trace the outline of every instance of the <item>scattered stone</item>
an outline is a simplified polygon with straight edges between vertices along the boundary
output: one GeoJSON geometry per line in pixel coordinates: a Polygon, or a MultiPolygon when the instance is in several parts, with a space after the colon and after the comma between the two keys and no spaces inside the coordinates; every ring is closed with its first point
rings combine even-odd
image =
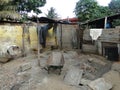
{"type": "Polygon", "coordinates": [[[117,83],[117,84],[113,86],[112,90],[120,90],[120,83],[117,83]]]}
{"type": "Polygon", "coordinates": [[[92,81],[84,78],[83,77],[80,81],[80,84],[85,86],[86,85],[87,85],[92,81]]]}
{"type": "Polygon", "coordinates": [[[19,90],[19,89],[21,86],[21,84],[16,84],[13,86],[12,87],[10,90],[19,90]]]}
{"type": "Polygon", "coordinates": [[[79,86],[79,89],[77,90],[92,90],[90,87],[86,86],[79,86]]]}
{"type": "Polygon", "coordinates": [[[109,83],[113,84],[111,85],[115,85],[119,83],[120,83],[120,76],[119,72],[111,70],[111,71],[108,72],[103,75],[103,77],[105,80],[106,81],[109,83]]]}
{"type": "Polygon", "coordinates": [[[120,74],[120,63],[113,63],[112,68],[111,69],[115,71],[118,71],[120,74]]]}
{"type": "Polygon", "coordinates": [[[70,85],[77,85],[75,86],[79,85],[83,72],[83,70],[78,69],[80,68],[73,67],[71,68],[70,68],[65,76],[64,81],[70,85]]]}
{"type": "Polygon", "coordinates": [[[28,82],[31,77],[31,73],[25,72],[21,72],[17,74],[17,78],[19,78],[21,84],[22,81],[23,82],[28,82]]]}
{"type": "Polygon", "coordinates": [[[89,84],[87,85],[94,90],[110,90],[112,87],[112,85],[106,82],[105,82],[104,78],[101,78],[97,79],[93,81],[89,84]]]}
{"type": "Polygon", "coordinates": [[[64,64],[64,58],[62,53],[60,52],[52,52],[52,53],[48,59],[47,64],[49,66],[63,66],[64,64]]]}
{"type": "Polygon", "coordinates": [[[5,63],[5,62],[9,61],[9,58],[5,57],[0,57],[0,61],[1,63],[5,63]]]}
{"type": "Polygon", "coordinates": [[[92,80],[96,79],[96,76],[91,73],[87,72],[84,72],[83,78],[90,79],[88,80],[92,80]]]}
{"type": "Polygon", "coordinates": [[[89,58],[88,60],[89,62],[93,62],[103,65],[103,66],[106,65],[106,62],[103,62],[103,61],[96,58],[89,58]]]}
{"type": "Polygon", "coordinates": [[[32,67],[30,63],[26,63],[20,66],[20,71],[23,72],[28,70],[32,68],[30,67],[32,67]]]}

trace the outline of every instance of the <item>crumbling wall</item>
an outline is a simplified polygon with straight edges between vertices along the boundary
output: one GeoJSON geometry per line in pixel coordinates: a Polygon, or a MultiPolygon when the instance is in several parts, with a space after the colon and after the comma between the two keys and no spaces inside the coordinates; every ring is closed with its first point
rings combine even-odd
{"type": "Polygon", "coordinates": [[[70,49],[75,48],[77,48],[77,35],[76,28],[77,30],[77,25],[74,25],[62,24],[62,40],[61,37],[61,26],[60,25],[58,26],[57,35],[58,43],[60,47],[61,45],[62,42],[62,48],[70,49]]]}
{"type": "Polygon", "coordinates": [[[111,43],[116,44],[116,47],[118,47],[118,53],[120,58],[120,52],[119,54],[120,46],[119,48],[120,40],[120,29],[118,26],[117,28],[107,29],[103,29],[102,32],[101,37],[100,35],[96,41],[93,41],[91,37],[90,36],[90,30],[88,29],[84,30],[83,41],[84,42],[83,45],[83,51],[87,52],[91,51],[89,49],[90,47],[93,51],[95,49],[91,48],[91,46],[92,44],[94,48],[97,48],[97,52],[102,55],[103,55],[104,51],[103,50],[103,43],[109,43],[113,44],[111,43]],[[87,50],[84,48],[88,48],[88,51],[84,51],[87,50]],[[85,47],[86,46],[88,47],[85,47]]]}
{"type": "Polygon", "coordinates": [[[100,36],[98,40],[106,42],[120,42],[120,28],[114,28],[110,29],[103,29],[102,35],[100,36]]]}
{"type": "MultiPolygon", "coordinates": [[[[0,25],[0,56],[2,57],[4,57],[2,56],[7,57],[7,54],[9,54],[8,51],[9,48],[7,47],[11,47],[15,46],[20,47],[18,48],[22,51],[21,52],[25,51],[23,52],[27,54],[30,53],[31,48],[32,49],[36,49],[37,51],[38,46],[37,27],[34,25],[26,25],[20,24],[22,25],[0,25]]],[[[55,44],[55,39],[53,38],[55,38],[53,34],[53,30],[49,30],[48,33],[46,44],[48,45],[55,44]]]]}

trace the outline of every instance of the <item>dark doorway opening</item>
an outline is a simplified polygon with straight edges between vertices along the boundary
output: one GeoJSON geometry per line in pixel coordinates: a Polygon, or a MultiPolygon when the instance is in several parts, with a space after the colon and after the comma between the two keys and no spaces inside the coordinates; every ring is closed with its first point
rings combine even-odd
{"type": "Polygon", "coordinates": [[[105,56],[106,56],[108,60],[113,61],[118,61],[119,60],[118,47],[105,47],[105,56]]]}

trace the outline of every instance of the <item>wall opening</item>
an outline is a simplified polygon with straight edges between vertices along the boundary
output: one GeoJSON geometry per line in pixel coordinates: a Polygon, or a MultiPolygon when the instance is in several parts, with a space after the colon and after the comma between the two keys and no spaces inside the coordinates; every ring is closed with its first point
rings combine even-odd
{"type": "Polygon", "coordinates": [[[105,56],[106,56],[108,60],[113,61],[118,61],[119,60],[118,47],[105,47],[105,56]]]}
{"type": "Polygon", "coordinates": [[[117,43],[115,43],[103,42],[102,45],[102,55],[106,57],[108,60],[113,61],[118,61],[119,60],[119,56],[118,47],[117,43]]]}

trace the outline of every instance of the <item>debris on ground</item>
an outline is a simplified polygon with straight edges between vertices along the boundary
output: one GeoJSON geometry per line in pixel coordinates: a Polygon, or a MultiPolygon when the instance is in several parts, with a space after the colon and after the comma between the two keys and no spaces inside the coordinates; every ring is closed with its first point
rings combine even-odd
{"type": "MultiPolygon", "coordinates": [[[[60,75],[50,72],[52,73],[48,74],[48,71],[43,68],[46,67],[47,67],[47,61],[49,57],[53,51],[47,51],[40,54],[40,59],[38,60],[38,58],[36,54],[31,54],[25,57],[21,57],[19,58],[6,63],[0,63],[0,90],[119,90],[120,86],[120,63],[116,63],[109,61],[105,58],[104,57],[93,54],[89,54],[77,53],[77,51],[67,51],[63,50],[62,52],[65,62],[60,75]],[[38,66],[38,62],[39,60],[41,66],[38,66]]],[[[61,52],[62,51],[57,50],[57,52],[61,52]]]]}

